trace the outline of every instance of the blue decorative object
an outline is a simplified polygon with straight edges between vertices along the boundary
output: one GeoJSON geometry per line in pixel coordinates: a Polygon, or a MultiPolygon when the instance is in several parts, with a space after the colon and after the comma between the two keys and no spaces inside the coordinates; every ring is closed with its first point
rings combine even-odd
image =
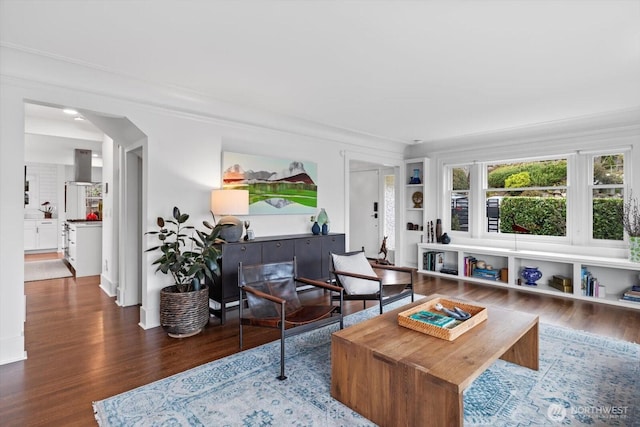
{"type": "Polygon", "coordinates": [[[328,225],[326,222],[322,224],[321,230],[321,234],[323,235],[327,235],[328,233],[328,225]]]}
{"type": "Polygon", "coordinates": [[[420,169],[413,169],[413,175],[411,179],[410,180],[409,184],[421,184],[420,173],[420,169]]]}
{"type": "Polygon", "coordinates": [[[538,268],[533,266],[525,266],[521,273],[521,277],[526,280],[526,285],[533,286],[537,286],[536,281],[542,277],[542,274],[538,268]]]}
{"type": "Polygon", "coordinates": [[[451,240],[447,233],[443,233],[441,237],[441,240],[440,240],[442,244],[449,244],[451,240]]]}
{"type": "Polygon", "coordinates": [[[315,221],[311,229],[313,234],[315,235],[319,235],[321,230],[319,225],[317,221],[315,221]]]}

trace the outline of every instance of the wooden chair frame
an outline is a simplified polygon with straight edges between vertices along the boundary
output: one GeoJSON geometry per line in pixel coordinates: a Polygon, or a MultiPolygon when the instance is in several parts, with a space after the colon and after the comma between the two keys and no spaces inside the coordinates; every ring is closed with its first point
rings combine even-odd
{"type": "Polygon", "coordinates": [[[239,340],[240,350],[243,346],[243,326],[249,325],[253,326],[275,328],[280,330],[280,374],[277,378],[281,380],[286,379],[285,372],[285,338],[296,335],[331,324],[340,323],[340,330],[344,328],[343,317],[343,288],[324,282],[301,277],[297,277],[297,267],[295,257],[293,261],[246,266],[239,262],[238,269],[238,284],[240,293],[239,310],[239,340]],[[259,268],[267,266],[284,265],[293,263],[293,282],[317,287],[330,291],[328,296],[329,306],[302,305],[303,310],[296,312],[294,317],[286,314],[286,299],[260,291],[249,285],[245,280],[245,269],[259,268]],[[280,305],[280,314],[278,318],[271,317],[265,318],[244,317],[244,308],[247,293],[280,305]],[[339,305],[334,307],[331,301],[339,300],[339,305]],[[304,308],[310,308],[306,313],[304,308]],[[319,309],[324,307],[324,311],[319,309]]]}

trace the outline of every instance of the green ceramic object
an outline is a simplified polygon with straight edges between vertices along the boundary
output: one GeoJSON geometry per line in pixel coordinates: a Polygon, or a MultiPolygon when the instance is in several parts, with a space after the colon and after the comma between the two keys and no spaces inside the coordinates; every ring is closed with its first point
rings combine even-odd
{"type": "Polygon", "coordinates": [[[630,243],[629,260],[632,262],[636,262],[640,263],[640,236],[630,236],[629,239],[630,243]]]}
{"type": "Polygon", "coordinates": [[[327,214],[324,208],[321,208],[321,210],[317,217],[317,221],[319,225],[324,225],[322,224],[328,223],[329,219],[327,214]]]}

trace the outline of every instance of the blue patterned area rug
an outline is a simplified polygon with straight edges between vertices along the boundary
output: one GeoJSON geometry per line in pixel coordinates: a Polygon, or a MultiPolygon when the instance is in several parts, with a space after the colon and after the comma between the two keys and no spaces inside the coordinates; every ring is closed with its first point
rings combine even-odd
{"type": "MultiPolygon", "coordinates": [[[[94,410],[99,426],[372,426],[372,423],[330,396],[330,336],[337,328],[337,324],[287,339],[287,380],[279,381],[275,378],[279,371],[279,345],[277,341],[221,359],[95,403],[94,410]]],[[[640,426],[640,345],[541,323],[540,328],[540,371],[534,371],[499,360],[480,376],[464,393],[464,426],[640,426]]],[[[377,314],[377,307],[345,317],[346,325],[354,324],[377,314]]],[[[409,300],[395,304],[405,305],[409,300]]]]}

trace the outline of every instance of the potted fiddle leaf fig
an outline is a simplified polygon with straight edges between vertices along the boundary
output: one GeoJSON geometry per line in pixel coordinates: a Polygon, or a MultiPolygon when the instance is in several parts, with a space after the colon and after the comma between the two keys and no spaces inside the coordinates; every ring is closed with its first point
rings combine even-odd
{"type": "Polygon", "coordinates": [[[218,261],[222,251],[215,245],[225,242],[219,238],[220,231],[227,225],[212,226],[208,221],[202,221],[207,230],[203,231],[187,224],[189,215],[180,211],[178,207],[174,207],[172,218],[157,217],[158,231],[150,231],[145,234],[156,235],[160,243],[144,252],[160,251],[161,255],[153,261],[151,265],[157,265],[156,271],[172,276],[173,284],[162,289],[160,301],[160,323],[171,337],[181,338],[191,336],[200,332],[209,321],[209,295],[206,278],[213,282],[215,276],[219,276],[220,272],[218,261]]]}

